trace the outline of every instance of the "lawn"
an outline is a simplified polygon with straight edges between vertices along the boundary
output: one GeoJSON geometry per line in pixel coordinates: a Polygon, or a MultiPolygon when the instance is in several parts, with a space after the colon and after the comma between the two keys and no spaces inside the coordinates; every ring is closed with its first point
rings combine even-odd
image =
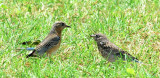
{"type": "Polygon", "coordinates": [[[96,0],[36,0],[1,0],[0,3],[0,78],[18,77],[37,78],[60,77],[98,77],[106,78],[110,77],[119,78],[127,77],[146,78],[155,78],[160,77],[160,18],[160,0],[96,0]],[[43,40],[49,32],[52,26],[56,21],[63,21],[67,24],[71,26],[71,28],[66,28],[62,33],[62,42],[60,47],[56,54],[51,57],[31,58],[26,58],[26,55],[32,51],[20,50],[16,50],[17,48],[24,47],[35,47],[35,45],[21,45],[20,43],[26,41],[43,40]],[[138,59],[144,63],[142,64],[131,62],[120,62],[108,63],[100,54],[97,47],[96,43],[89,35],[100,32],[106,35],[110,41],[114,43],[121,48],[127,51],[132,55],[138,58],[138,59]]]}

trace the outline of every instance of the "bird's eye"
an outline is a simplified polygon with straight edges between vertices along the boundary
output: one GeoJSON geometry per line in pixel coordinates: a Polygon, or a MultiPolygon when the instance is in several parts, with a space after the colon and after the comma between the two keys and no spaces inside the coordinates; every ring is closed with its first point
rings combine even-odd
{"type": "Polygon", "coordinates": [[[62,27],[63,26],[66,24],[62,23],[62,27]]]}
{"type": "Polygon", "coordinates": [[[101,36],[97,35],[96,34],[96,38],[99,38],[101,36]]]}

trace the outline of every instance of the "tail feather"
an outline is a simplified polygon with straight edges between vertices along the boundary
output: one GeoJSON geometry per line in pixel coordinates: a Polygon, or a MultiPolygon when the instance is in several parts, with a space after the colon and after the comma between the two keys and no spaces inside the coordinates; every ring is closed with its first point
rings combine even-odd
{"type": "Polygon", "coordinates": [[[36,48],[17,48],[17,50],[30,50],[28,51],[33,50],[36,48]]]}
{"type": "Polygon", "coordinates": [[[26,48],[26,50],[34,50],[36,48],[26,48]]]}
{"type": "Polygon", "coordinates": [[[133,61],[139,63],[144,63],[139,61],[140,60],[134,59],[133,60],[133,61]]]}
{"type": "Polygon", "coordinates": [[[33,52],[27,55],[26,58],[32,57],[36,57],[36,55],[34,54],[36,51],[37,50],[33,50],[33,52]]]}

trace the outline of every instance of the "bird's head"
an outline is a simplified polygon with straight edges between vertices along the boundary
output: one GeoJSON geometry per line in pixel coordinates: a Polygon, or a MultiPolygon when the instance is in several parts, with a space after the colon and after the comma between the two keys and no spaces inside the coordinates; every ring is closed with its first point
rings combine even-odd
{"type": "Polygon", "coordinates": [[[105,35],[100,33],[97,33],[89,36],[93,37],[96,42],[100,42],[104,40],[108,40],[106,36],[105,35]]]}
{"type": "Polygon", "coordinates": [[[53,23],[53,28],[54,28],[61,31],[65,28],[72,28],[70,26],[66,25],[67,24],[61,21],[56,22],[54,25],[53,23]]]}

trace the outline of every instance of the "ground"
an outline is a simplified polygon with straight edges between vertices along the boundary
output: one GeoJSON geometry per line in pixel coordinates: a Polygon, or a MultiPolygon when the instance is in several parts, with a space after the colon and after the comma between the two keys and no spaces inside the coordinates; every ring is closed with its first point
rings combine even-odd
{"type": "Polygon", "coordinates": [[[27,77],[31,78],[36,77],[75,77],[116,77],[120,78],[124,77],[153,78],[160,77],[160,26],[160,4],[159,0],[108,0],[48,0],[44,1],[38,0],[33,1],[21,0],[1,0],[0,3],[0,77],[27,77]],[[17,48],[26,47],[35,47],[34,45],[26,46],[19,44],[25,41],[43,40],[49,32],[52,26],[56,21],[63,21],[72,27],[69,29],[64,29],[62,36],[62,42],[61,46],[55,55],[50,58],[46,57],[38,58],[24,58],[32,51],[20,50],[16,50],[17,48]],[[109,63],[103,58],[101,56],[98,50],[95,41],[89,35],[100,32],[106,35],[110,41],[114,43],[122,49],[128,51],[132,55],[138,58],[138,59],[144,63],[142,64],[131,62],[119,62],[109,63]]]}

